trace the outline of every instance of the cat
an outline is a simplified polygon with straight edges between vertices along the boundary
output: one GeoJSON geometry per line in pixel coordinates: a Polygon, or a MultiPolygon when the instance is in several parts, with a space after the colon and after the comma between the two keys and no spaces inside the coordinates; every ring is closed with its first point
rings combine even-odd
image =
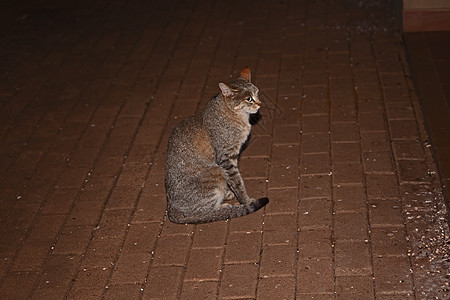
{"type": "Polygon", "coordinates": [[[208,102],[203,111],[186,119],[175,126],[169,138],[167,152],[165,186],[166,190],[168,218],[175,223],[204,223],[228,219],[243,216],[257,211],[269,202],[268,198],[255,199],[248,197],[243,180],[238,169],[238,158],[242,147],[249,137],[251,126],[249,120],[251,114],[257,113],[261,105],[258,95],[259,89],[251,83],[251,72],[249,68],[244,68],[240,73],[238,78],[229,83],[219,83],[220,92],[208,102]],[[224,202],[235,198],[241,203],[234,205],[224,202]]]}

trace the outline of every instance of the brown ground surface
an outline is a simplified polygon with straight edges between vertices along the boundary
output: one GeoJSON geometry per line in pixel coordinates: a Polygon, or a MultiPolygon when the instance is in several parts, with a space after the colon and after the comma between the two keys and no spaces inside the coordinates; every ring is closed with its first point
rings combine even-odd
{"type": "Polygon", "coordinates": [[[355,1],[85,1],[8,1],[1,3],[0,90],[0,299],[329,299],[445,299],[448,295],[448,226],[439,177],[424,128],[423,119],[400,35],[391,27],[389,15],[384,7],[360,8],[355,1]],[[254,127],[249,145],[243,153],[239,164],[251,197],[269,196],[271,202],[263,210],[246,217],[203,225],[175,225],[165,218],[164,166],[167,137],[174,123],[198,110],[218,91],[218,83],[234,76],[243,66],[251,66],[256,83],[263,92],[262,118],[254,127]]]}

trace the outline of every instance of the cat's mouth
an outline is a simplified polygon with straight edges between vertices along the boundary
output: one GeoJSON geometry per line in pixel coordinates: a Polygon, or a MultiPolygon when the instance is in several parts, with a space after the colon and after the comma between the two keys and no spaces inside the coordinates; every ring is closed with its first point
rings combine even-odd
{"type": "Polygon", "coordinates": [[[251,107],[249,111],[251,113],[249,114],[254,114],[258,112],[260,108],[260,106],[256,106],[258,107],[251,107]]]}

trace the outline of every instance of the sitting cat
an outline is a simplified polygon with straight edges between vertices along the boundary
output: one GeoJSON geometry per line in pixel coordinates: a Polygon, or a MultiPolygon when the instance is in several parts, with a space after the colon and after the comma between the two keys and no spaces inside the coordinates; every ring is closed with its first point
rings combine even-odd
{"type": "Polygon", "coordinates": [[[250,82],[251,78],[250,68],[245,68],[240,73],[239,78],[228,84],[219,83],[220,93],[211,99],[203,111],[179,123],[173,130],[169,139],[168,145],[166,167],[166,190],[168,205],[168,216],[171,221],[177,223],[203,223],[210,222],[243,216],[257,211],[268,203],[268,198],[253,199],[248,196],[241,176],[237,166],[239,153],[250,132],[249,116],[259,110],[261,103],[258,98],[258,88],[250,82]],[[235,195],[240,204],[232,205],[223,201],[233,199],[235,195]]]}

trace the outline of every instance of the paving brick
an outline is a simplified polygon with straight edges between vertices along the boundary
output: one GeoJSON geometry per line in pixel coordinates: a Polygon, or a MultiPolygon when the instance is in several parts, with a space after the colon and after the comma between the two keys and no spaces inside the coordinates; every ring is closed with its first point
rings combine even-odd
{"type": "Polygon", "coordinates": [[[364,170],[366,173],[373,172],[392,172],[394,171],[393,167],[393,163],[391,153],[387,151],[382,151],[378,152],[364,152],[362,157],[362,161],[364,166],[364,170]]]}
{"type": "Polygon", "coordinates": [[[397,179],[395,175],[391,174],[368,174],[366,177],[367,194],[369,198],[393,198],[398,197],[398,193],[397,179]]]}
{"type": "Polygon", "coordinates": [[[293,299],[295,296],[295,282],[294,278],[290,277],[269,277],[260,279],[258,286],[256,299],[293,299]]]}
{"type": "Polygon", "coordinates": [[[137,162],[133,162],[127,159],[124,164],[122,170],[118,179],[116,183],[116,187],[137,186],[142,186],[145,182],[147,175],[149,166],[146,161],[142,162],[141,161],[137,162]]]}
{"type": "Polygon", "coordinates": [[[83,189],[83,193],[81,193],[80,197],[80,201],[94,201],[106,200],[106,196],[109,192],[109,191],[113,186],[115,178],[111,176],[98,176],[92,175],[85,184],[83,189]]]}
{"type": "MultiPolygon", "coordinates": [[[[9,211],[9,215],[7,217],[4,221],[4,225],[11,228],[24,229],[28,229],[31,225],[40,207],[40,203],[31,203],[27,204],[20,204],[16,205],[9,211]]],[[[15,195],[14,198],[18,198],[15,195]]]]}
{"type": "Polygon", "coordinates": [[[78,189],[83,185],[84,181],[90,170],[90,168],[88,167],[69,167],[67,168],[66,168],[61,176],[58,180],[56,184],[57,189],[58,188],[67,188],[78,189]]]}
{"type": "Polygon", "coordinates": [[[108,288],[106,291],[105,297],[109,299],[122,299],[126,298],[131,299],[136,299],[140,297],[141,289],[142,288],[138,285],[132,284],[126,284],[122,285],[116,285],[108,286],[108,288]]]}
{"type": "Polygon", "coordinates": [[[296,215],[294,214],[282,214],[278,215],[268,215],[265,219],[264,226],[263,245],[273,245],[280,244],[282,245],[296,243],[297,230],[296,215]]]}
{"type": "Polygon", "coordinates": [[[434,201],[431,199],[431,195],[433,195],[432,187],[430,185],[418,184],[404,184],[400,186],[401,199],[404,211],[424,211],[431,210],[433,205],[434,205],[434,201]]]}
{"type": "Polygon", "coordinates": [[[141,191],[141,185],[133,185],[129,186],[118,186],[113,189],[111,194],[106,204],[105,209],[108,210],[114,210],[133,209],[136,201],[137,201],[138,196],[141,191]]]}
{"type": "Polygon", "coordinates": [[[63,189],[61,190],[54,190],[50,196],[45,203],[45,205],[42,211],[42,214],[66,214],[69,212],[78,193],[78,189],[63,189]]]}
{"type": "Polygon", "coordinates": [[[405,102],[401,101],[403,102],[390,102],[386,103],[386,114],[388,119],[413,119],[415,118],[414,111],[413,107],[409,101],[405,101],[405,102]]]}
{"type": "Polygon", "coordinates": [[[406,257],[375,257],[373,263],[375,280],[375,289],[377,293],[384,292],[412,292],[413,287],[410,269],[410,265],[406,257]],[[397,268],[391,268],[394,264],[397,268]]]}
{"type": "Polygon", "coordinates": [[[312,98],[315,96],[311,96],[305,89],[304,95],[301,97],[303,98],[302,105],[302,114],[305,115],[309,115],[322,114],[320,115],[328,114],[329,110],[329,104],[327,99],[318,99],[312,98]]]}
{"type": "MultiPolygon", "coordinates": [[[[82,146],[77,148],[74,153],[70,156],[70,159],[69,166],[74,167],[92,166],[96,158],[100,151],[100,145],[94,145],[96,146],[92,146],[84,147],[82,146]]],[[[101,140],[97,136],[96,140],[100,140],[99,144],[100,144],[101,140]]]]}
{"type": "Polygon", "coordinates": [[[155,223],[143,223],[139,224],[132,224],[129,226],[128,233],[124,242],[123,251],[130,253],[150,253],[153,249],[159,230],[161,224],[155,223]]]}
{"type": "MultiPolygon", "coordinates": [[[[255,178],[251,179],[246,179],[244,180],[246,189],[249,196],[253,198],[258,199],[263,197],[267,197],[267,187],[266,189],[267,183],[267,179],[259,178],[255,178]]],[[[255,214],[261,215],[263,211],[264,210],[260,211],[255,214]]]]}
{"type": "Polygon", "coordinates": [[[298,293],[318,294],[325,293],[334,293],[334,280],[333,263],[331,259],[302,259],[298,261],[297,290],[298,293]]]}
{"type": "Polygon", "coordinates": [[[272,168],[274,166],[286,166],[293,167],[297,165],[298,163],[298,159],[299,147],[295,145],[280,145],[278,146],[274,146],[272,149],[271,164],[272,168]]]}
{"type": "Polygon", "coordinates": [[[359,162],[353,163],[348,162],[346,163],[333,163],[333,185],[346,184],[362,184],[363,180],[363,173],[361,164],[359,162]]]}
{"type": "Polygon", "coordinates": [[[75,226],[71,227],[64,227],[54,247],[53,254],[75,254],[80,255],[84,253],[91,239],[94,227],[90,226],[75,226]]]}
{"type": "Polygon", "coordinates": [[[143,284],[145,280],[148,268],[150,264],[151,258],[151,253],[131,252],[124,251],[120,255],[113,272],[110,281],[111,284],[143,284]]]}
{"type": "Polygon", "coordinates": [[[331,229],[304,229],[299,231],[298,238],[298,244],[299,258],[315,259],[318,258],[331,258],[332,256],[331,233],[331,229]]]}
{"type": "Polygon", "coordinates": [[[269,172],[269,188],[279,188],[298,187],[298,171],[296,165],[290,166],[271,166],[269,172]]]}
{"type": "Polygon", "coordinates": [[[372,275],[371,256],[369,250],[369,246],[367,242],[363,241],[343,241],[337,240],[335,248],[335,272],[336,276],[368,275],[372,275]]]}
{"type": "Polygon", "coordinates": [[[330,149],[330,138],[328,133],[321,133],[307,134],[303,133],[302,136],[302,143],[301,150],[303,154],[310,153],[329,153],[330,149]]]}
{"type": "Polygon", "coordinates": [[[42,267],[50,249],[50,246],[48,242],[36,241],[27,241],[18,252],[14,262],[11,268],[12,272],[29,271],[40,271],[42,267]]]}
{"type": "Polygon", "coordinates": [[[143,299],[153,299],[157,298],[164,299],[177,299],[178,290],[181,284],[182,272],[182,267],[171,266],[169,267],[153,268],[151,269],[147,280],[147,284],[144,289],[143,299]]]}
{"type": "Polygon", "coordinates": [[[119,156],[113,156],[115,157],[103,155],[101,156],[100,156],[95,165],[95,167],[93,173],[95,176],[108,177],[117,177],[119,173],[123,163],[123,157],[119,156]]]}
{"type": "Polygon", "coordinates": [[[296,298],[302,300],[311,299],[328,300],[335,299],[335,297],[334,293],[322,293],[324,294],[318,293],[297,293],[296,298]]]}
{"type": "Polygon", "coordinates": [[[77,257],[62,255],[51,255],[46,262],[46,265],[43,271],[43,273],[34,295],[39,294],[47,295],[52,294],[56,295],[63,296],[67,290],[78,267],[81,257],[77,257]]]}
{"type": "Polygon", "coordinates": [[[338,299],[374,299],[373,277],[369,276],[338,276],[336,279],[336,291],[338,299]]]}
{"type": "Polygon", "coordinates": [[[292,126],[275,126],[273,129],[273,143],[276,144],[298,144],[300,140],[300,127],[296,125],[292,126]]]}
{"type": "Polygon", "coordinates": [[[194,299],[217,299],[218,281],[193,281],[191,282],[184,282],[180,298],[185,300],[194,299]]]}
{"type": "Polygon", "coordinates": [[[338,240],[342,239],[345,240],[366,240],[368,237],[367,230],[368,230],[367,226],[366,214],[358,212],[350,212],[346,213],[339,213],[335,214],[334,223],[334,231],[335,239],[338,240]]]}
{"type": "Polygon", "coordinates": [[[234,218],[228,221],[229,223],[230,221],[229,230],[231,232],[242,232],[240,233],[247,232],[261,232],[263,223],[264,223],[264,217],[263,212],[261,209],[259,212],[253,213],[244,217],[240,218],[234,218]]]}
{"type": "Polygon", "coordinates": [[[76,226],[89,226],[87,225],[96,226],[100,218],[103,207],[103,201],[77,201],[71,212],[67,221],[67,225],[76,226]]]}
{"type": "Polygon", "coordinates": [[[332,106],[330,115],[332,124],[333,123],[342,122],[356,122],[357,120],[357,112],[354,104],[337,104],[332,106]]]}
{"type": "Polygon", "coordinates": [[[50,298],[54,299],[63,298],[65,295],[66,289],[64,288],[47,288],[43,287],[45,288],[36,288],[33,293],[32,298],[33,299],[45,299],[50,298]]]}
{"type": "Polygon", "coordinates": [[[331,227],[332,219],[332,201],[328,199],[307,199],[299,201],[299,214],[298,227],[301,229],[308,229],[329,228],[331,227]]]}
{"type": "Polygon", "coordinates": [[[153,266],[183,266],[186,261],[187,252],[190,246],[191,242],[191,237],[187,235],[177,235],[175,236],[167,236],[161,237],[158,241],[157,248],[155,252],[154,261],[153,266]]]}
{"type": "Polygon", "coordinates": [[[345,104],[352,104],[355,102],[354,97],[354,89],[353,85],[352,78],[348,77],[335,77],[330,79],[330,85],[329,89],[331,98],[334,103],[345,104]]]}
{"type": "MultiPolygon", "coordinates": [[[[160,137],[165,129],[163,125],[153,125],[151,126],[144,123],[139,127],[135,137],[133,146],[130,152],[130,157],[134,150],[135,152],[138,145],[140,146],[151,145],[156,145],[158,142],[160,137]]],[[[150,151],[146,154],[151,153],[150,151]]]]}
{"type": "Polygon", "coordinates": [[[384,117],[380,112],[370,111],[372,112],[361,112],[359,115],[359,124],[361,132],[380,131],[386,131],[387,129],[384,117]]]}
{"type": "Polygon", "coordinates": [[[331,167],[330,156],[328,153],[321,153],[315,154],[305,154],[301,156],[300,171],[302,175],[309,174],[327,174],[331,171],[331,167]]]}
{"type": "Polygon", "coordinates": [[[251,158],[245,159],[241,158],[239,162],[239,169],[243,178],[264,178],[264,179],[268,178],[268,169],[269,163],[267,159],[263,158],[251,158]]]}
{"type": "Polygon", "coordinates": [[[291,245],[278,245],[270,246],[270,245],[264,247],[262,252],[260,266],[260,277],[264,278],[268,277],[279,276],[292,276],[295,274],[296,264],[296,247],[291,245]]]}
{"type": "Polygon", "coordinates": [[[297,208],[298,196],[298,188],[286,188],[284,189],[269,189],[267,195],[270,200],[270,205],[266,206],[265,210],[266,214],[288,213],[292,213],[296,212],[297,208]]]}
{"type": "Polygon", "coordinates": [[[223,248],[214,248],[210,249],[204,248],[200,248],[196,249],[191,249],[189,256],[189,260],[187,264],[184,280],[195,281],[219,281],[219,272],[221,267],[223,252],[223,248]]]}
{"type": "Polygon", "coordinates": [[[326,85],[328,84],[328,76],[327,72],[321,71],[317,71],[319,72],[305,72],[304,77],[304,82],[305,86],[309,86],[326,85]]]}
{"type": "Polygon", "coordinates": [[[95,232],[95,237],[100,238],[106,238],[104,237],[113,238],[123,238],[125,234],[128,224],[130,218],[131,210],[123,209],[119,210],[105,210],[102,215],[95,232]]]}
{"type": "Polygon", "coordinates": [[[239,264],[235,265],[225,265],[223,269],[223,273],[220,287],[219,292],[219,298],[230,297],[250,298],[254,298],[256,293],[256,289],[257,267],[253,264],[239,264]]]}
{"type": "Polygon", "coordinates": [[[297,86],[290,81],[286,81],[288,82],[279,82],[279,92],[278,90],[279,97],[277,101],[277,105],[282,109],[284,110],[295,109],[299,109],[301,105],[301,100],[300,91],[297,86]]]}
{"type": "Polygon", "coordinates": [[[107,282],[108,277],[110,273],[110,269],[106,267],[102,268],[84,268],[80,270],[74,280],[74,283],[68,295],[68,299],[78,299],[81,297],[85,297],[88,299],[98,299],[102,295],[107,282]]]}
{"type": "Polygon", "coordinates": [[[329,115],[325,115],[321,116],[303,116],[302,121],[302,133],[306,134],[317,133],[328,133],[330,129],[329,119],[329,115]]]}
{"type": "Polygon", "coordinates": [[[350,186],[342,186],[338,185],[333,187],[333,191],[334,211],[337,212],[356,211],[365,212],[367,209],[366,195],[365,194],[364,188],[362,185],[350,186]]]}
{"type": "Polygon", "coordinates": [[[33,288],[35,283],[39,277],[37,273],[27,272],[22,272],[18,273],[14,273],[9,275],[2,284],[0,288],[0,296],[11,299],[17,298],[26,299],[29,295],[33,288]]]}
{"type": "Polygon", "coordinates": [[[54,242],[65,219],[65,215],[42,215],[37,219],[36,223],[32,229],[28,240],[31,241],[41,242],[50,244],[54,242]]]}
{"type": "Polygon", "coordinates": [[[415,299],[415,297],[413,293],[412,292],[394,293],[388,292],[384,294],[381,293],[377,294],[377,299],[383,299],[381,300],[388,299],[398,300],[409,299],[415,299]]]}
{"type": "MultiPolygon", "coordinates": [[[[132,137],[130,136],[110,136],[107,141],[104,147],[101,155],[104,157],[119,157],[123,158],[123,156],[127,153],[129,149],[129,145],[131,144],[132,137]]],[[[97,168],[99,163],[97,161],[97,168]]]]}
{"type": "Polygon", "coordinates": [[[401,202],[397,199],[369,199],[369,215],[371,226],[384,226],[395,225],[399,226],[403,224],[403,217],[401,209],[401,202]]]}
{"type": "Polygon", "coordinates": [[[400,182],[429,182],[429,173],[428,175],[429,170],[427,162],[422,160],[399,160],[398,163],[398,170],[400,177],[400,182]]]}
{"type": "Polygon", "coordinates": [[[195,230],[194,239],[192,247],[194,248],[217,247],[222,247],[225,243],[227,232],[227,224],[226,220],[221,222],[216,222],[203,224],[196,226],[195,230]]]}
{"type": "Polygon", "coordinates": [[[333,143],[332,146],[332,158],[333,162],[337,163],[352,162],[360,162],[361,158],[361,147],[359,143],[333,143]]]}
{"type": "MultiPolygon", "coordinates": [[[[49,176],[43,175],[44,178],[38,179],[40,175],[44,174],[39,174],[39,169],[34,177],[27,183],[21,198],[17,199],[19,192],[20,189],[15,188],[13,184],[11,186],[5,177],[4,185],[9,186],[8,190],[12,193],[19,204],[23,204],[27,205],[39,203],[39,204],[43,202],[47,195],[53,187],[53,175],[49,176]]],[[[23,181],[19,184],[23,186],[23,181]]]]}
{"type": "Polygon", "coordinates": [[[261,250],[261,233],[257,232],[247,232],[239,233],[233,233],[229,235],[225,252],[225,263],[255,263],[259,261],[259,257],[261,250]]]}
{"type": "Polygon", "coordinates": [[[310,198],[331,198],[331,190],[330,175],[317,175],[315,176],[302,176],[300,184],[300,195],[301,199],[310,198]]]}
{"type": "Polygon", "coordinates": [[[150,195],[144,191],[139,199],[133,218],[133,222],[137,223],[138,222],[149,222],[162,221],[165,213],[167,204],[165,196],[161,195],[150,195]]]}
{"type": "Polygon", "coordinates": [[[423,146],[421,142],[416,140],[396,140],[392,142],[393,152],[396,159],[423,159],[424,155],[423,146]]]}
{"type": "Polygon", "coordinates": [[[361,147],[362,151],[366,152],[375,151],[389,151],[390,149],[389,140],[387,132],[383,131],[379,131],[381,132],[361,132],[361,147]]]}
{"type": "Polygon", "coordinates": [[[274,125],[280,125],[278,126],[287,125],[299,125],[301,121],[301,115],[300,111],[296,109],[286,110],[282,109],[284,110],[275,110],[275,112],[273,116],[273,119],[274,125]]]}
{"type": "Polygon", "coordinates": [[[404,228],[400,227],[384,227],[382,228],[371,228],[371,245],[374,256],[401,256],[407,254],[407,243],[404,228]]]}
{"type": "Polygon", "coordinates": [[[419,134],[415,120],[390,120],[389,123],[390,130],[392,139],[411,139],[418,138],[419,134]]]}
{"type": "Polygon", "coordinates": [[[359,133],[359,129],[356,123],[332,123],[331,126],[331,138],[333,142],[358,142],[360,139],[359,133]]]}
{"type": "MultiPolygon", "coordinates": [[[[444,298],[448,296],[448,292],[445,287],[446,280],[439,279],[439,273],[429,272],[432,261],[431,263],[427,257],[421,257],[413,256],[411,262],[413,266],[414,274],[414,279],[416,291],[419,289],[421,295],[429,295],[435,298],[444,298]],[[436,289],[432,287],[438,285],[443,288],[436,289]]],[[[411,295],[411,292],[405,294],[411,295]]]]}
{"type": "Polygon", "coordinates": [[[100,238],[98,239],[94,238],[89,245],[84,256],[81,266],[84,268],[91,268],[95,267],[102,268],[110,268],[112,264],[114,264],[122,241],[116,238],[100,238]]]}

